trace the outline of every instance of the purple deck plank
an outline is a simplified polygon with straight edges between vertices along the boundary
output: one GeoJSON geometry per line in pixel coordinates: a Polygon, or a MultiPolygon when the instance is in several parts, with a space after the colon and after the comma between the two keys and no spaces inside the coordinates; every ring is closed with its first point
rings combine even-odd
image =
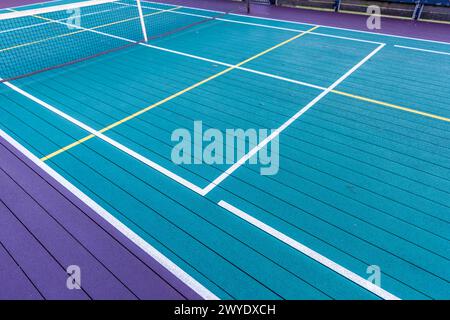
{"type": "MultiPolygon", "coordinates": [[[[418,38],[437,41],[450,42],[450,25],[441,23],[437,23],[390,18],[382,17],[382,29],[378,30],[368,30],[366,26],[367,16],[355,14],[328,12],[315,10],[252,4],[251,16],[285,20],[303,23],[317,24],[326,26],[351,29],[392,35],[418,38]]],[[[159,0],[158,2],[176,5],[187,6],[220,11],[227,11],[236,8],[236,4],[228,0],[159,0]]]]}
{"type": "MultiPolygon", "coordinates": [[[[29,160],[20,158],[22,154],[0,139],[0,167],[4,170],[44,208],[62,226],[86,248],[93,255],[130,289],[140,299],[200,299],[198,295],[171,274],[163,267],[105,221],[67,190],[61,186],[29,160]]],[[[96,290],[104,289],[108,290],[107,286],[100,286],[96,290]]]]}

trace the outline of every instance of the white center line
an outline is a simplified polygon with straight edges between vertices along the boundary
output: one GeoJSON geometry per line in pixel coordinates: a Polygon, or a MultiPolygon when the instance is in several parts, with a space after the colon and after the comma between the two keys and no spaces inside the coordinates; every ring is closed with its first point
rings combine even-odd
{"type": "Polygon", "coordinates": [[[450,56],[450,52],[446,52],[433,50],[417,48],[415,47],[411,47],[399,45],[394,45],[395,47],[400,48],[411,50],[424,52],[438,54],[442,55],[446,55],[450,56]]]}

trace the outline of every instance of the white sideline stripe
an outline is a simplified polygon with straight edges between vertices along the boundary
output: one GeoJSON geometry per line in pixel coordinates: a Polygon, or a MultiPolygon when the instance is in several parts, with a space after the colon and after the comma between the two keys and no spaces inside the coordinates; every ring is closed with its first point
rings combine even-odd
{"type": "Polygon", "coordinates": [[[411,47],[399,45],[394,45],[394,47],[406,49],[411,50],[424,52],[438,54],[442,55],[446,55],[450,56],[450,52],[446,52],[433,50],[417,48],[415,47],[411,47]]]}
{"type": "Polygon", "coordinates": [[[149,159],[134,151],[120,143],[110,138],[96,130],[56,108],[16,86],[8,82],[3,82],[3,84],[25,97],[31,100],[54,113],[58,115],[81,128],[131,156],[139,161],[156,170],[173,180],[201,195],[204,193],[202,189],[190,182],[165,168],[149,159]]]}
{"type": "Polygon", "coordinates": [[[28,16],[45,14],[50,13],[78,8],[81,8],[89,6],[105,4],[119,1],[117,0],[91,0],[89,1],[79,2],[62,5],[32,9],[22,11],[18,11],[0,14],[0,20],[11,19],[19,18],[28,16]]]}
{"type": "MultiPolygon", "coordinates": [[[[240,21],[238,20],[233,20],[222,18],[214,18],[214,20],[221,21],[238,24],[247,25],[266,28],[271,29],[286,31],[298,33],[304,33],[307,31],[295,29],[268,25],[256,23],[240,21]]],[[[376,44],[381,44],[381,42],[367,40],[355,38],[340,36],[335,35],[325,34],[318,32],[308,32],[308,34],[312,34],[320,36],[340,39],[353,41],[360,42],[376,44]]],[[[208,18],[212,19],[214,17],[197,14],[179,11],[169,11],[168,13],[172,14],[176,14],[192,16],[203,18],[208,18]]],[[[159,10],[163,10],[155,7],[146,6],[141,6],[146,9],[159,10]]],[[[136,5],[127,4],[120,2],[119,3],[126,6],[134,6],[136,5]]],[[[181,6],[181,8],[191,8],[189,7],[181,6]]]]}
{"type": "Polygon", "coordinates": [[[151,245],[135,233],[102,207],[72,184],[50,167],[39,159],[0,128],[0,136],[4,139],[35,164],[44,171],[75,196],[82,201],[100,216],[130,240],[141,249],[154,259],[171,273],[203,298],[211,300],[216,300],[220,299],[191,276],[151,245]]]}
{"type": "Polygon", "coordinates": [[[239,160],[203,189],[206,195],[248,160],[258,152],[277,136],[318,102],[337,86],[354,72],[367,61],[385,46],[385,44],[378,45],[379,46],[341,77],[330,86],[326,90],[322,92],[299,111],[284,123],[277,129],[239,160]]]}
{"type": "MultiPolygon", "coordinates": [[[[413,40],[442,44],[446,45],[450,45],[450,43],[448,42],[433,40],[417,38],[404,36],[395,35],[382,33],[377,33],[373,32],[354,29],[330,26],[326,25],[320,25],[303,22],[294,21],[271,18],[256,16],[231,13],[230,15],[238,16],[247,18],[252,19],[260,19],[264,20],[281,22],[301,25],[316,26],[339,30],[351,31],[354,32],[383,36],[397,38],[413,40]]],[[[183,6],[184,8],[188,8],[203,11],[220,13],[222,11],[209,10],[196,7],[188,6],[183,6]]],[[[156,4],[170,6],[176,6],[173,4],[168,4],[155,2],[151,1],[143,0],[143,2],[153,3],[156,4]]]]}
{"type": "Polygon", "coordinates": [[[327,258],[319,253],[275,229],[261,221],[253,217],[223,200],[220,200],[218,205],[242,219],[291,247],[335,272],[356,284],[360,286],[385,300],[401,300],[398,297],[365,279],[337,263],[327,258]]]}

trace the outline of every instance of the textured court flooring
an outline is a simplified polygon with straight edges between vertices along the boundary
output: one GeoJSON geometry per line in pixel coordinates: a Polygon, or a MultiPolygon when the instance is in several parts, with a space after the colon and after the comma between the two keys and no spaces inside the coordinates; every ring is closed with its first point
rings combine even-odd
{"type": "MultiPolygon", "coordinates": [[[[396,297],[403,299],[448,299],[450,290],[450,151],[448,144],[450,137],[450,48],[449,44],[232,15],[228,15],[157,40],[74,65],[14,81],[0,87],[0,128],[201,284],[201,292],[205,298],[242,299],[373,299],[396,297]],[[175,129],[184,128],[192,131],[194,121],[202,121],[203,128],[279,129],[279,172],[275,175],[260,176],[260,166],[248,163],[177,165],[170,159],[174,144],[170,136],[175,129]],[[381,272],[381,292],[365,283],[370,266],[378,266],[381,272]]],[[[211,15],[211,12],[188,8],[178,8],[159,16],[211,15]]],[[[149,3],[144,5],[145,14],[173,8],[164,4],[149,3]]],[[[104,27],[101,32],[114,34],[114,27],[104,27]]],[[[154,19],[149,15],[146,20],[150,30],[154,19]]]]}

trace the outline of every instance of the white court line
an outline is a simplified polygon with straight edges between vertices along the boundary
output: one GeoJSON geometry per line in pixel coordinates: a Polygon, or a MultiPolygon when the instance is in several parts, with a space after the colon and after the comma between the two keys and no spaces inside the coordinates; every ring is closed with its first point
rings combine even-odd
{"type": "MultiPolygon", "coordinates": [[[[382,33],[377,33],[373,32],[347,28],[329,26],[327,25],[321,25],[302,22],[287,20],[271,18],[249,15],[231,13],[230,15],[238,16],[247,18],[252,19],[260,19],[264,20],[280,22],[289,23],[300,25],[316,26],[339,30],[349,31],[354,32],[362,33],[366,34],[383,36],[397,38],[413,40],[442,44],[446,45],[450,45],[450,43],[448,42],[433,40],[417,38],[390,34],[382,33]]],[[[182,7],[187,8],[203,11],[220,13],[222,11],[209,10],[196,7],[186,6],[182,7]]],[[[143,0],[143,2],[153,3],[156,4],[170,6],[174,6],[174,4],[159,3],[151,1],[143,0]]]]}
{"type": "Polygon", "coordinates": [[[38,104],[72,123],[113,146],[131,156],[139,161],[156,170],[173,180],[201,195],[205,192],[201,188],[176,174],[131,149],[96,130],[84,123],[56,108],[18,87],[8,82],[4,82],[2,83],[16,92],[38,104]]]}
{"type": "Polygon", "coordinates": [[[404,46],[398,45],[394,45],[394,47],[406,49],[411,50],[424,52],[431,53],[435,54],[446,55],[450,56],[450,52],[445,52],[432,50],[424,49],[413,47],[404,46]]]}
{"type": "Polygon", "coordinates": [[[357,64],[348,71],[341,77],[330,86],[311,101],[304,107],[274,131],[265,139],[262,141],[234,164],[224,172],[206,187],[202,190],[207,194],[216,187],[241,166],[249,159],[266,146],[269,142],[275,138],[295,121],[324,97],[360,67],[383,48],[386,44],[381,44],[374,50],[357,64]]]}
{"type": "Polygon", "coordinates": [[[218,300],[219,298],[201,284],[151,245],[135,233],[102,207],[59,174],[39,159],[0,128],[0,136],[2,137],[36,165],[48,174],[66,189],[91,208],[95,212],[136,245],[154,259],[171,273],[203,298],[210,300],[218,300]]]}
{"type": "Polygon", "coordinates": [[[349,280],[385,300],[401,300],[398,297],[365,279],[339,264],[327,258],[319,253],[299,242],[284,234],[261,221],[253,217],[223,200],[220,200],[218,205],[254,226],[293,248],[312,259],[349,280]]]}

